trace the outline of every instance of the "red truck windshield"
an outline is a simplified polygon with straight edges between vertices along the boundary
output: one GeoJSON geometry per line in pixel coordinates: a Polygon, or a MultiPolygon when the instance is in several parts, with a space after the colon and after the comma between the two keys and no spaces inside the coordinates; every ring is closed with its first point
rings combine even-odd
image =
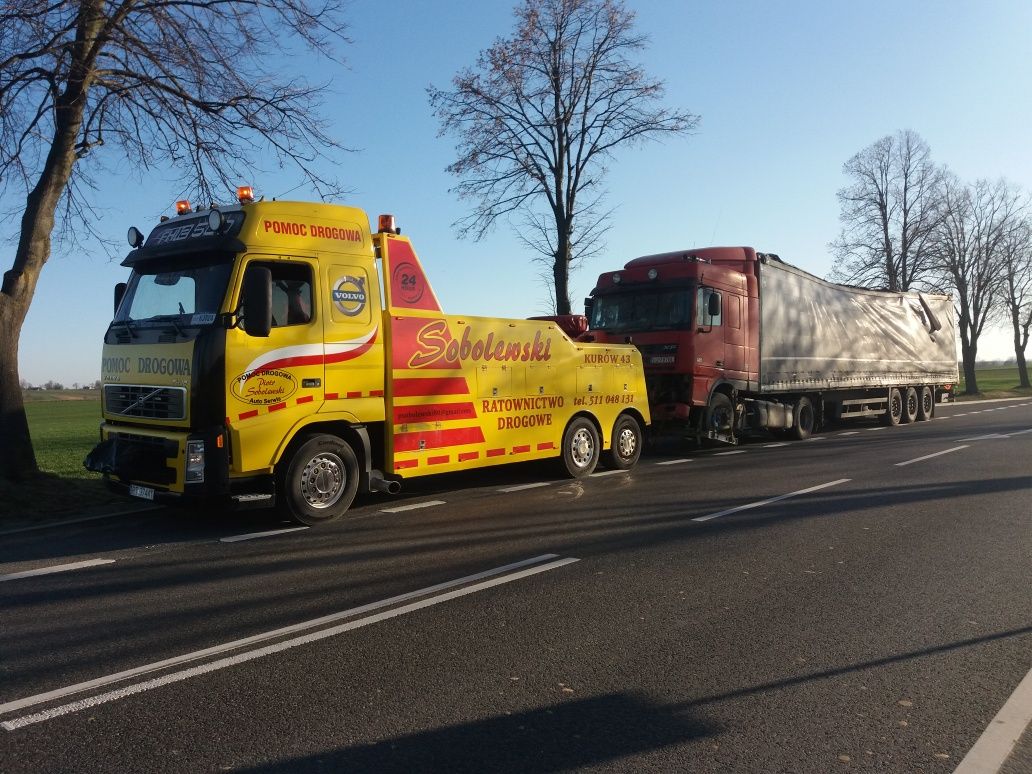
{"type": "Polygon", "coordinates": [[[692,327],[692,302],[695,287],[680,287],[671,289],[655,290],[631,290],[595,296],[590,322],[590,329],[617,332],[682,329],[692,327]]]}

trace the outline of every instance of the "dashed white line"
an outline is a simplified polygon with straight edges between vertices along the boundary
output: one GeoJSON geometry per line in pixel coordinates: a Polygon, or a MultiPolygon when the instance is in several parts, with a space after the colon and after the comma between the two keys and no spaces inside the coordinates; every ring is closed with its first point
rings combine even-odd
{"type": "Polygon", "coordinates": [[[895,466],[904,466],[925,460],[937,457],[964,449],[970,447],[967,445],[960,445],[962,446],[955,447],[945,450],[913,459],[895,464],[895,466]]]}
{"type": "Polygon", "coordinates": [[[967,412],[963,412],[965,413],[959,413],[952,416],[959,417],[967,416],[967,412]]]}
{"type": "Polygon", "coordinates": [[[446,504],[446,501],[435,500],[428,501],[389,508],[380,510],[381,513],[395,513],[424,508],[446,504]]]}
{"type": "MultiPolygon", "coordinates": [[[[0,723],[5,730],[10,731],[96,706],[153,689],[308,644],[487,589],[577,562],[577,558],[564,558],[497,577],[395,608],[253,650],[248,651],[101,694],[0,723]]],[[[30,697],[35,705],[44,700],[38,697],[30,697]]]]}
{"type": "Polygon", "coordinates": [[[683,458],[685,459],[680,459],[668,460],[660,462],[655,463],[656,465],[661,466],[666,466],[686,463],[694,461],[691,459],[683,458]]]}
{"type": "Polygon", "coordinates": [[[516,492],[534,488],[550,486],[550,482],[536,482],[525,484],[512,486],[498,489],[497,492],[507,493],[516,492]]]}
{"type": "Polygon", "coordinates": [[[76,570],[91,567],[115,563],[115,559],[95,559],[34,569],[30,570],[0,575],[0,582],[40,576],[76,570]]]}
{"type": "Polygon", "coordinates": [[[237,542],[273,536],[309,529],[310,528],[306,526],[293,527],[260,532],[250,533],[220,538],[220,542],[229,543],[237,542]]]}
{"type": "Polygon", "coordinates": [[[813,492],[841,484],[849,481],[852,479],[841,479],[795,491],[790,493],[724,510],[716,513],[691,519],[697,522],[703,522],[734,513],[759,507],[773,503],[792,497],[813,492]]]}
{"type": "Polygon", "coordinates": [[[837,434],[840,436],[849,436],[857,434],[859,434],[859,431],[846,431],[848,432],[843,432],[837,434]]]}
{"type": "Polygon", "coordinates": [[[808,441],[816,441],[825,440],[827,436],[811,436],[811,437],[806,440],[808,441]]]}
{"type": "Polygon", "coordinates": [[[746,450],[736,450],[716,453],[712,456],[727,456],[746,453],[746,450]]]}
{"type": "Polygon", "coordinates": [[[779,442],[775,443],[765,444],[763,448],[776,448],[786,446],[789,444],[786,442],[779,442]]]}
{"type": "Polygon", "coordinates": [[[608,470],[592,473],[590,477],[601,477],[629,472],[629,470],[617,469],[608,470]]]}
{"type": "Polygon", "coordinates": [[[1024,732],[1032,723],[1032,670],[1024,678],[955,770],[953,774],[987,774],[1000,771],[1024,732]]]}
{"type": "Polygon", "coordinates": [[[873,427],[867,428],[865,429],[868,431],[872,431],[885,430],[887,426],[881,425],[873,427]]]}

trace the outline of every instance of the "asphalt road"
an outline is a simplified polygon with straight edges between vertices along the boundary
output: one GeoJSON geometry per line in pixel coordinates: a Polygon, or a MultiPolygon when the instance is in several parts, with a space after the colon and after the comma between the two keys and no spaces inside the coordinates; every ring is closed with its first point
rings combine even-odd
{"type": "Polygon", "coordinates": [[[867,422],[833,428],[805,442],[754,441],[731,451],[666,448],[645,458],[636,470],[571,483],[548,466],[533,465],[413,482],[400,497],[365,497],[345,522],[300,530],[257,512],[228,517],[158,511],[0,537],[0,771],[656,771],[705,772],[954,771],[1032,667],[1032,401],[943,406],[933,421],[891,429],[867,422]]]}

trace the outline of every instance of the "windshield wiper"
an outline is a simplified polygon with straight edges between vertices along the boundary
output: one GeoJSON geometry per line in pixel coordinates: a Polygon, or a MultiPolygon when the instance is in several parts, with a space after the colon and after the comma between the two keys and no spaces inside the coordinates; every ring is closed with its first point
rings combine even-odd
{"type": "Polygon", "coordinates": [[[117,325],[124,327],[128,332],[132,338],[137,338],[138,335],[132,324],[131,318],[125,318],[127,319],[113,321],[111,324],[112,328],[117,325]]]}
{"type": "Polygon", "coordinates": [[[186,336],[186,335],[178,320],[179,315],[158,315],[151,318],[152,320],[166,322],[170,323],[179,336],[186,336]]]}

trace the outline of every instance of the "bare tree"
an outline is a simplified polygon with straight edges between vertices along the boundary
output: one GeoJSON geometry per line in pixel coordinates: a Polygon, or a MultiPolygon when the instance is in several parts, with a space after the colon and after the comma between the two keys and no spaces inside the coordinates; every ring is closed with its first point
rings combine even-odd
{"type": "Polygon", "coordinates": [[[935,252],[941,277],[955,292],[966,394],[977,394],[976,362],[978,341],[987,323],[999,315],[1006,239],[1013,226],[1019,203],[1017,193],[1004,181],[980,180],[970,186],[963,183],[954,175],[946,174],[943,188],[944,216],[937,231],[935,252]]]}
{"type": "Polygon", "coordinates": [[[836,280],[868,287],[878,287],[896,291],[905,291],[921,284],[929,277],[932,267],[930,252],[931,237],[941,218],[940,192],[941,170],[933,164],[928,144],[915,132],[907,130],[882,138],[853,156],[843,167],[843,172],[853,181],[838,192],[843,228],[839,238],[829,246],[842,259],[831,274],[836,280]]]}
{"type": "Polygon", "coordinates": [[[53,231],[70,217],[89,233],[93,224],[88,196],[105,153],[113,147],[137,169],[177,167],[188,175],[183,189],[211,200],[213,191],[254,174],[250,160],[266,158],[279,164],[292,163],[321,194],[333,193],[336,185],[318,171],[321,154],[336,145],[318,119],[319,87],[271,66],[269,54],[281,52],[291,38],[330,58],[336,44],[345,41],[340,0],[112,0],[75,0],[65,3],[23,0],[4,4],[0,14],[0,193],[25,197],[14,261],[0,288],[0,478],[19,479],[37,471],[18,384],[18,339],[41,271],[50,256],[53,231]]]}
{"type": "Polygon", "coordinates": [[[1003,242],[1002,249],[1003,283],[1003,300],[1012,326],[1014,350],[1021,388],[1030,386],[1025,353],[1032,327],[1032,218],[1026,202],[1022,212],[1016,217],[1003,242]]]}
{"type": "Polygon", "coordinates": [[[441,133],[458,135],[457,159],[447,170],[460,178],[457,195],[475,202],[472,213],[457,223],[461,235],[480,239],[499,219],[517,215],[523,227],[516,232],[550,269],[555,312],[570,313],[569,275],[578,260],[599,250],[609,214],[600,201],[606,166],[616,147],[689,132],[698,124],[698,115],[658,106],[663,93],[662,82],[651,78],[631,58],[645,47],[646,38],[634,31],[634,15],[617,0],[526,0],[515,10],[516,25],[510,37],[499,39],[480,55],[476,66],[456,74],[450,91],[429,87],[430,104],[441,123],[441,133]]]}

